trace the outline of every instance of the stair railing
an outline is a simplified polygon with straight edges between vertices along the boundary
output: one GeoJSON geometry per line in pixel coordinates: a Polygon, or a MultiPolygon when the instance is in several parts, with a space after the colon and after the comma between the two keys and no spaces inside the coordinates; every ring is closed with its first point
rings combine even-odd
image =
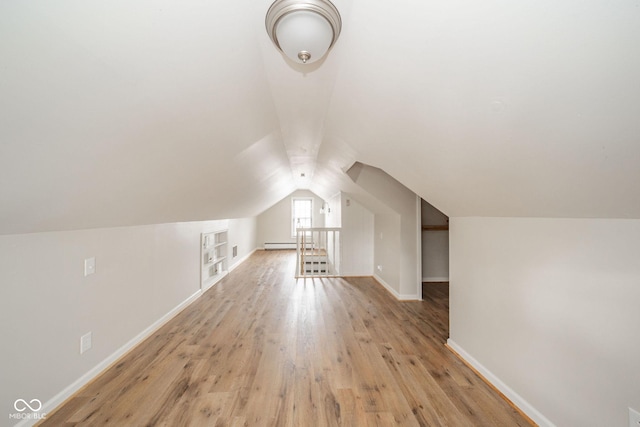
{"type": "Polygon", "coordinates": [[[307,277],[339,277],[341,274],[341,240],[340,238],[341,228],[296,228],[296,278],[307,277]]]}

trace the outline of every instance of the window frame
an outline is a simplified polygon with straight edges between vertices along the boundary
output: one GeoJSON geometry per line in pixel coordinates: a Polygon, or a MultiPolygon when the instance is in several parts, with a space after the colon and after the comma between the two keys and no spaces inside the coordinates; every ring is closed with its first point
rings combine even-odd
{"type": "Polygon", "coordinates": [[[306,217],[296,217],[296,211],[295,207],[297,201],[310,201],[309,220],[309,228],[313,228],[313,213],[314,201],[313,197],[291,197],[291,234],[292,238],[296,238],[296,226],[297,218],[306,219],[306,217]]]}

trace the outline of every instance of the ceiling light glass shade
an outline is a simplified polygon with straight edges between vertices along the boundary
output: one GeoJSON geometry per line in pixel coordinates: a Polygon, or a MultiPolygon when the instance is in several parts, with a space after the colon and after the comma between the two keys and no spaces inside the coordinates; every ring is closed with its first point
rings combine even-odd
{"type": "Polygon", "coordinates": [[[329,0],[276,0],[268,10],[265,22],[267,32],[275,45],[291,60],[298,63],[311,63],[323,58],[335,43],[341,31],[341,18],[339,12],[329,0]]]}

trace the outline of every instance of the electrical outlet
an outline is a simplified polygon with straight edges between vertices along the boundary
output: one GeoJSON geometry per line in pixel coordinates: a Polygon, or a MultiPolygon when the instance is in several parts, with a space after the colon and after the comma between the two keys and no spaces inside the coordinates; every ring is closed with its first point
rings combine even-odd
{"type": "Polygon", "coordinates": [[[640,427],[640,413],[631,408],[629,408],[629,427],[640,427]]]}
{"type": "Polygon", "coordinates": [[[96,271],[96,261],[95,257],[91,257],[84,260],[84,275],[85,277],[89,275],[94,274],[96,271]]]}
{"type": "Polygon", "coordinates": [[[92,345],[92,333],[90,332],[81,337],[80,342],[80,352],[81,354],[91,349],[92,345]]]}
{"type": "Polygon", "coordinates": [[[382,265],[377,265],[377,268],[378,272],[382,272],[382,265]]]}

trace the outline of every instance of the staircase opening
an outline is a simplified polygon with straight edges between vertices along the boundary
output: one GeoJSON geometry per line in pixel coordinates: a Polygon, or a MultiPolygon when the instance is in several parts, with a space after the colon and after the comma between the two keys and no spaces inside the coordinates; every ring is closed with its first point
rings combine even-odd
{"type": "Polygon", "coordinates": [[[341,228],[335,228],[326,227],[318,228],[308,228],[298,227],[296,231],[296,278],[305,277],[339,277],[341,274],[341,241],[340,236],[341,228]]]}

